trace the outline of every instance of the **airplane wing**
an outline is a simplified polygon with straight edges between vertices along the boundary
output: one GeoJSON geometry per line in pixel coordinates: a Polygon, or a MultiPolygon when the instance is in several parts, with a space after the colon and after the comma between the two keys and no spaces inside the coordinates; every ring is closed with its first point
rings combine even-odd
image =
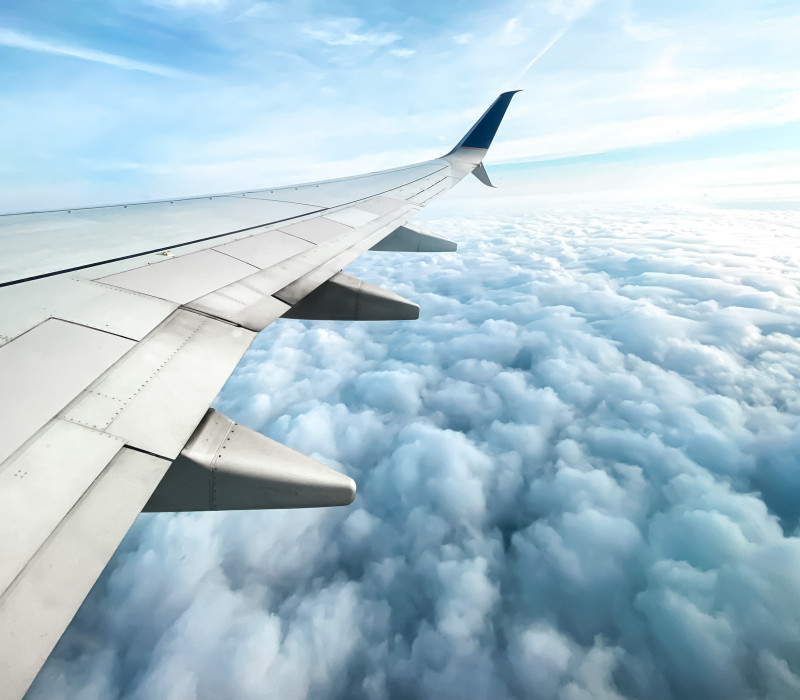
{"type": "Polygon", "coordinates": [[[162,201],[0,216],[0,543],[0,697],[18,698],[23,695],[139,512],[300,507],[350,504],[356,492],[352,480],[209,409],[210,404],[258,333],[277,318],[388,320],[418,318],[418,306],[396,295],[345,274],[343,268],[366,250],[423,251],[455,250],[453,243],[405,226],[412,215],[476,169],[484,181],[483,159],[514,93],[503,93],[448,155],[427,162],[360,176],[295,186],[162,201]]]}

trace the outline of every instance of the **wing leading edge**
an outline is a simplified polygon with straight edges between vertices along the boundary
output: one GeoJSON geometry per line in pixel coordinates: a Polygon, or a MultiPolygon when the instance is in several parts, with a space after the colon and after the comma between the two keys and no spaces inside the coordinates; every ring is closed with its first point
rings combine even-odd
{"type": "Polygon", "coordinates": [[[514,93],[503,93],[448,155],[424,163],[355,177],[302,185],[146,203],[0,216],[0,237],[4,253],[0,269],[0,536],[5,552],[0,564],[0,698],[18,698],[23,695],[140,510],[197,510],[345,505],[353,500],[356,486],[348,477],[240,426],[207,408],[259,331],[280,317],[352,320],[417,318],[417,305],[345,273],[342,268],[367,250],[424,251],[455,250],[456,244],[405,225],[414,214],[480,166],[514,93]]]}

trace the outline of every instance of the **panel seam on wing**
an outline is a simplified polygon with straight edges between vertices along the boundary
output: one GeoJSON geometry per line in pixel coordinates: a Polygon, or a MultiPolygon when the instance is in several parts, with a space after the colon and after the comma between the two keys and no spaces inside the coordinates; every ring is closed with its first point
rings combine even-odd
{"type": "Polygon", "coordinates": [[[81,395],[93,394],[114,400],[120,404],[118,408],[102,426],[90,424],[77,418],[64,415],[64,419],[74,423],[99,430],[107,430],[121,413],[133,400],[169,363],[191,340],[208,322],[208,318],[188,310],[200,319],[199,323],[170,354],[163,358],[161,364],[143,381],[139,383],[135,391],[124,398],[87,389],[81,395]]]}

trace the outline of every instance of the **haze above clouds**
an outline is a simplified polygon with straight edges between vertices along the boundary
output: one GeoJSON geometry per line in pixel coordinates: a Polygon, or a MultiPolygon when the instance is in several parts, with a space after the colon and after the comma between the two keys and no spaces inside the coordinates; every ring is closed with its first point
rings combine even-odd
{"type": "Polygon", "coordinates": [[[800,690],[800,540],[797,536],[800,496],[800,341],[800,251],[797,212],[662,209],[534,213],[525,202],[488,206],[442,202],[423,213],[430,229],[461,241],[461,252],[447,255],[367,254],[348,270],[421,303],[419,322],[370,324],[277,322],[264,333],[223,390],[216,406],[234,418],[354,475],[360,487],[356,502],[346,509],[141,517],[40,675],[29,697],[136,698],[301,697],[790,698],[800,690]]]}

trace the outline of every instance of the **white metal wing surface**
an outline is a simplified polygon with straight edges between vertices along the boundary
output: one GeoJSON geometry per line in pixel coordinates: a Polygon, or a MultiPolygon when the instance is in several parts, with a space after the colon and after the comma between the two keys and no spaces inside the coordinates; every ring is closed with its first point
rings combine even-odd
{"type": "Polygon", "coordinates": [[[368,249],[412,251],[455,250],[455,244],[405,226],[414,213],[473,171],[489,185],[481,162],[514,93],[503,93],[449,155],[428,162],[362,176],[296,186],[156,202],[0,216],[0,562],[0,697],[21,698],[138,513],[144,510],[195,510],[343,505],[352,501],[356,487],[348,477],[236,424],[208,407],[257,334],[278,317],[354,320],[416,319],[417,305],[342,272],[346,265],[368,249]]]}

